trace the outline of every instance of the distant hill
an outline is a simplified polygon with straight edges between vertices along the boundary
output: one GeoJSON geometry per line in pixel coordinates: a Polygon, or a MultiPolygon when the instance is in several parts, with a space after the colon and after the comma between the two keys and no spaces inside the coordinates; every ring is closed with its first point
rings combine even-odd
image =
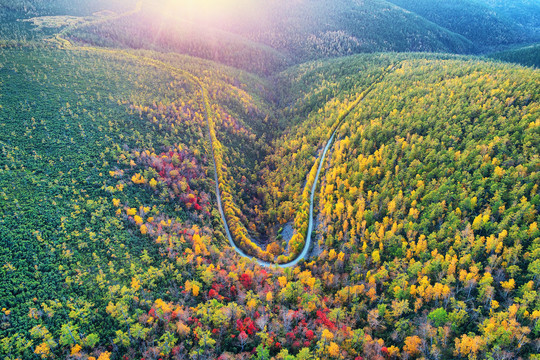
{"type": "Polygon", "coordinates": [[[536,2],[522,0],[516,5],[513,1],[483,0],[454,0],[450,1],[440,0],[388,0],[403,8],[422,16],[435,23],[454,32],[462,35],[476,44],[480,48],[487,48],[504,45],[521,43],[526,42],[538,37],[539,33],[533,29],[539,26],[539,16],[533,14],[540,14],[540,5],[536,2]]]}
{"type": "Polygon", "coordinates": [[[124,11],[132,7],[131,1],[111,0],[95,0],[91,1],[77,0],[0,0],[0,14],[9,11],[18,13],[26,17],[48,15],[70,14],[71,15],[88,15],[93,12],[105,9],[117,11],[124,11]]]}
{"type": "Polygon", "coordinates": [[[23,22],[19,20],[42,16],[66,15],[83,16],[87,16],[99,11],[108,10],[121,13],[133,8],[134,5],[128,1],[116,0],[95,0],[91,1],[77,0],[0,0],[0,39],[5,40],[27,41],[49,36],[57,31],[34,31],[34,28],[27,22],[23,22]]]}
{"type": "Polygon", "coordinates": [[[243,0],[235,0],[221,6],[203,1],[194,6],[192,2],[186,2],[172,6],[159,1],[146,2],[141,12],[130,16],[90,26],[82,27],[70,32],[72,39],[93,44],[134,48],[147,48],[161,51],[182,53],[213,60],[229,65],[259,73],[275,72],[291,64],[321,58],[379,51],[403,52],[410,51],[464,53],[474,53],[474,45],[462,36],[442,28],[418,16],[385,1],[313,0],[306,2],[290,2],[281,0],[264,3],[255,3],[243,0]]]}
{"type": "Polygon", "coordinates": [[[501,52],[494,53],[489,55],[489,57],[495,59],[507,62],[511,62],[520,64],[526,66],[531,66],[535,67],[540,68],[540,44],[534,44],[536,45],[527,46],[501,52]]]}
{"type": "Polygon", "coordinates": [[[525,27],[533,32],[537,37],[540,36],[540,2],[536,0],[514,0],[510,1],[504,0],[475,0],[489,7],[496,12],[505,16],[514,22],[525,27]]]}
{"type": "Polygon", "coordinates": [[[195,22],[152,16],[153,12],[145,12],[76,29],[67,33],[73,41],[100,46],[155,50],[163,52],[174,52],[211,60],[256,73],[271,73],[288,65],[292,62],[286,55],[266,45],[254,42],[239,35],[215,28],[210,28],[195,22]]]}
{"type": "Polygon", "coordinates": [[[239,23],[245,15],[244,11],[228,14],[223,18],[216,18],[216,25],[263,43],[302,59],[338,55],[346,55],[361,52],[386,51],[446,51],[458,53],[466,53],[472,50],[470,43],[463,38],[431,24],[420,17],[409,13],[385,1],[315,0],[304,2],[290,2],[281,0],[268,3],[263,9],[257,8],[253,9],[252,23],[237,29],[234,24],[239,23]]]}

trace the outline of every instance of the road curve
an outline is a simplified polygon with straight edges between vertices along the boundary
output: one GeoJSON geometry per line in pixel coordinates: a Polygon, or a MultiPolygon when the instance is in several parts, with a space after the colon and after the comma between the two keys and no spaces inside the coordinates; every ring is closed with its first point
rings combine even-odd
{"type": "Polygon", "coordinates": [[[319,158],[319,164],[311,190],[308,228],[303,249],[301,253],[293,260],[289,262],[281,264],[264,261],[248,254],[236,245],[231,235],[227,220],[223,209],[216,162],[214,154],[214,145],[210,130],[210,123],[207,105],[207,100],[206,93],[201,83],[197,81],[202,94],[207,124],[209,130],[208,133],[214,167],[214,175],[216,190],[216,196],[218,205],[218,209],[220,213],[225,231],[231,247],[240,255],[247,258],[255,260],[259,265],[267,267],[274,267],[287,268],[295,266],[307,256],[312,242],[314,201],[316,190],[320,173],[325,162],[328,151],[332,145],[336,134],[344,120],[354,108],[356,108],[365,97],[365,95],[371,91],[375,84],[379,83],[382,78],[386,76],[386,74],[394,69],[396,65],[390,65],[382,74],[379,78],[375,81],[363,92],[359,96],[343,114],[338,118],[337,123],[319,158]]]}
{"type": "MultiPolygon", "coordinates": [[[[226,233],[226,235],[232,248],[240,255],[247,258],[254,259],[259,265],[267,267],[277,267],[286,268],[295,266],[306,257],[311,245],[311,237],[313,230],[313,221],[314,199],[320,173],[326,157],[326,155],[333,142],[335,135],[339,128],[339,125],[333,132],[326,145],[322,153],[319,157],[320,161],[311,190],[308,230],[303,250],[295,259],[289,262],[281,264],[267,262],[254,257],[246,253],[236,245],[231,235],[226,217],[224,213],[219,186],[217,167],[214,155],[214,146],[210,131],[208,133],[211,149],[214,168],[214,175],[216,190],[216,196],[219,210],[226,233]]],[[[210,128],[210,122],[208,116],[208,110],[206,107],[206,95],[202,86],[200,86],[204,99],[203,100],[205,108],[205,116],[209,130],[210,128]]]]}

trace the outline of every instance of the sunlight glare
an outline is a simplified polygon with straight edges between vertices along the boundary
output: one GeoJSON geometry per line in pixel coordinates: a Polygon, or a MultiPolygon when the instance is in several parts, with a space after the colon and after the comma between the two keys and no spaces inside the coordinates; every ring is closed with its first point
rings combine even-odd
{"type": "Polygon", "coordinates": [[[166,16],[183,18],[188,20],[206,23],[216,25],[225,25],[229,22],[238,21],[239,14],[245,20],[252,18],[258,12],[257,9],[261,10],[262,2],[249,0],[158,0],[157,6],[162,14],[166,16]]]}

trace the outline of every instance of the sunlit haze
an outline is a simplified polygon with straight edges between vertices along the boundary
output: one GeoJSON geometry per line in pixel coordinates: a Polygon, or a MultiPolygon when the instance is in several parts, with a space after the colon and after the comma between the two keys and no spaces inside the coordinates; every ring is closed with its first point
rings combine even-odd
{"type": "Polygon", "coordinates": [[[192,21],[197,21],[217,25],[215,26],[230,25],[230,22],[240,22],[240,26],[242,22],[249,23],[255,18],[260,18],[264,13],[264,9],[266,6],[263,2],[246,0],[188,0],[184,1],[170,0],[151,0],[145,6],[151,7],[160,12],[164,15],[192,21]]]}

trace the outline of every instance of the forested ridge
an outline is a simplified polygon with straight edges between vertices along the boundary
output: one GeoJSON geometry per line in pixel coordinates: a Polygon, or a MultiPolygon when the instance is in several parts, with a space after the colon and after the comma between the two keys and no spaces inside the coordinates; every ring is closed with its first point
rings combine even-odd
{"type": "Polygon", "coordinates": [[[331,57],[378,51],[420,51],[466,53],[475,53],[474,45],[465,38],[385,1],[354,2],[342,0],[331,2],[319,0],[311,0],[308,7],[301,3],[282,1],[258,3],[236,0],[220,6],[209,6],[197,11],[189,7],[190,2],[176,4],[164,13],[156,1],[146,1],[142,11],[127,17],[96,25],[83,26],[67,33],[73,41],[103,46],[114,46],[136,48],[148,48],[159,51],[183,53],[212,60],[267,76],[293,64],[323,57],[331,57]]]}
{"type": "Polygon", "coordinates": [[[540,68],[540,44],[536,44],[532,45],[504,51],[494,53],[489,55],[489,57],[498,60],[509,62],[517,63],[526,66],[540,68]]]}
{"type": "Polygon", "coordinates": [[[481,48],[488,48],[500,45],[524,43],[538,41],[540,34],[537,27],[540,4],[534,1],[518,0],[508,3],[502,1],[480,0],[457,0],[453,1],[427,0],[391,0],[391,2],[403,8],[414,12],[447,29],[463,36],[481,48]]]}
{"type": "MultiPolygon", "coordinates": [[[[174,31],[153,42],[154,27],[133,27],[128,18],[144,16],[144,6],[90,15],[71,24],[62,17],[45,18],[46,29],[27,36],[27,27],[16,27],[20,33],[0,43],[0,357],[7,359],[400,359],[522,359],[540,357],[540,236],[539,223],[540,75],[538,70],[461,55],[418,53],[379,53],[327,58],[345,53],[290,52],[288,28],[277,37],[289,41],[281,48],[252,37],[254,29],[217,27],[205,35],[211,40],[229,38],[221,53],[204,56],[205,39],[192,40],[193,49],[163,43],[174,31]],[[271,264],[290,263],[305,247],[310,204],[314,206],[314,231],[307,257],[291,268],[260,265],[231,248],[217,204],[217,186],[234,243],[246,253],[271,264]],[[327,156],[319,161],[330,139],[327,156]]],[[[9,3],[12,10],[28,7],[37,14],[55,15],[51,3],[35,1],[9,3]]],[[[384,6],[391,14],[398,9],[380,2],[340,2],[338,9],[384,6]]]]}

